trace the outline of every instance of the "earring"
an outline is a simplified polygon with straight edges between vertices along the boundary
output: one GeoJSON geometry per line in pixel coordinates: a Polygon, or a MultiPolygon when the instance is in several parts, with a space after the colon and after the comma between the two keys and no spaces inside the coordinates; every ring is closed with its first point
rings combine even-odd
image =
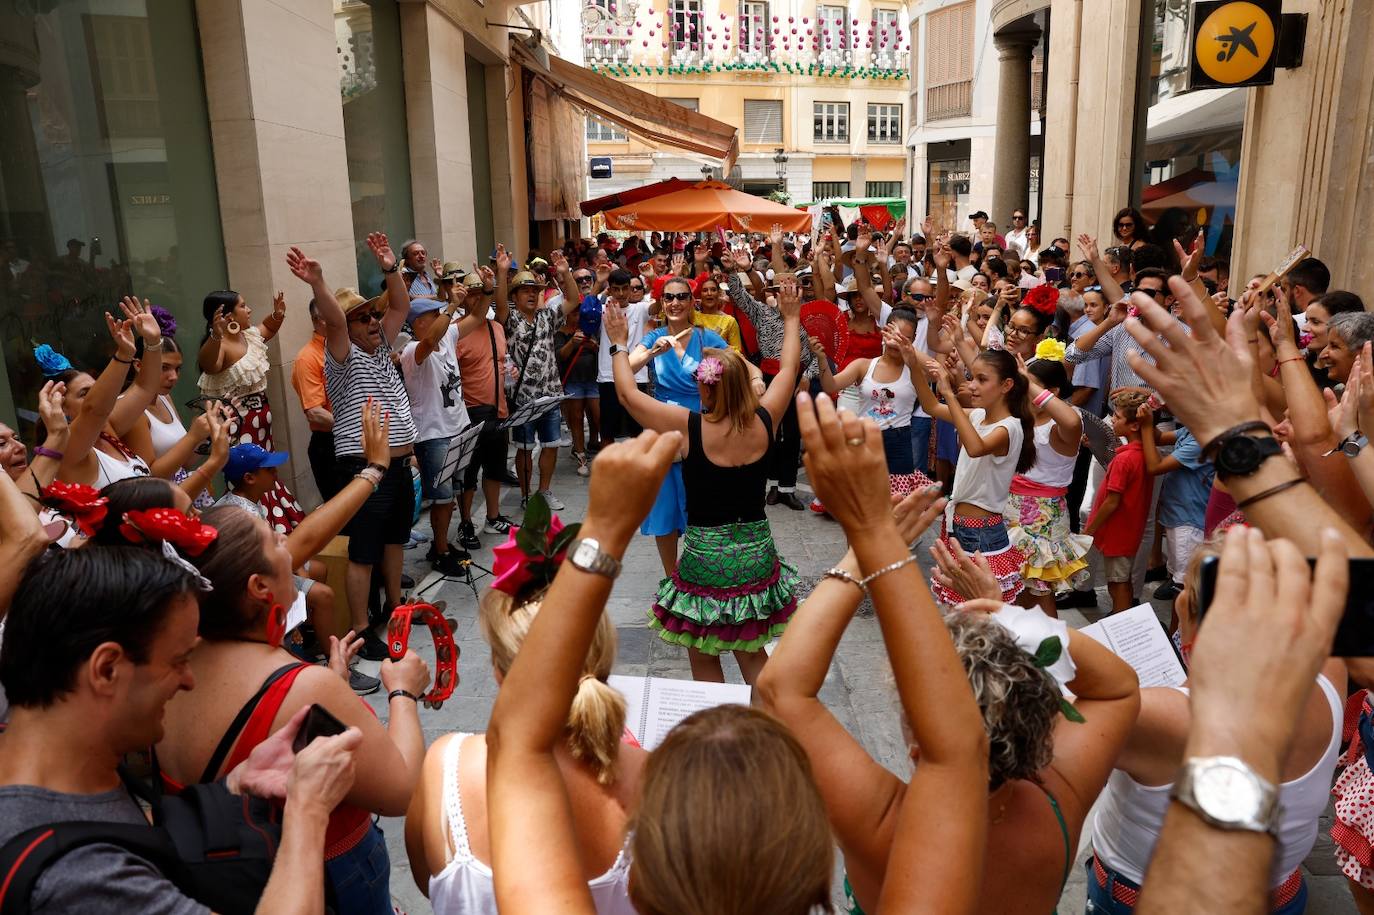
{"type": "Polygon", "coordinates": [[[231,319],[226,325],[226,331],[231,335],[238,335],[241,331],[241,325],[237,322],[231,319]]]}
{"type": "Polygon", "coordinates": [[[272,647],[280,647],[285,634],[287,609],[282,605],[276,602],[274,595],[269,591],[266,596],[269,605],[266,637],[268,644],[272,647]]]}

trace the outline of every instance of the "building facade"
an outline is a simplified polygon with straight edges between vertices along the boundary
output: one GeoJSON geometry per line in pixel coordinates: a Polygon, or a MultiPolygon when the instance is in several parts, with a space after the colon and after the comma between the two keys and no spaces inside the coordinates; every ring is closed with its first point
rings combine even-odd
{"type": "Polygon", "coordinates": [[[672,177],[687,179],[720,177],[751,193],[784,192],[793,204],[838,197],[906,197],[910,185],[906,146],[909,46],[905,5],[885,0],[581,0],[582,61],[587,67],[739,129],[739,157],[727,175],[706,158],[663,149],[590,114],[585,118],[586,155],[610,159],[610,177],[588,177],[589,198],[672,177]]]}
{"type": "MultiPolygon", "coordinates": [[[[261,0],[66,0],[60,3],[9,4],[0,22],[0,357],[0,419],[34,442],[34,406],[42,379],[30,351],[35,343],[50,343],[81,368],[101,368],[111,350],[102,315],[127,293],[144,297],[174,313],[187,362],[176,396],[179,403],[196,394],[195,354],[204,334],[201,300],[213,289],[235,289],[262,315],[279,289],[288,296],[287,324],[271,345],[277,445],[303,455],[309,434],[287,381],[294,356],[310,337],[306,289],[288,273],[283,257],[289,245],[300,245],[320,260],[332,285],[374,289],[381,280],[362,240],[369,231],[386,230],[397,248],[407,238],[421,238],[432,256],[468,264],[486,257],[498,239],[525,251],[532,235],[556,233],[558,213],[535,205],[524,106],[529,79],[509,58],[512,40],[536,43],[550,28],[550,3],[516,5],[505,0],[299,0],[290,4],[261,0]]],[[[303,459],[288,480],[297,492],[313,491],[303,459]]]]}

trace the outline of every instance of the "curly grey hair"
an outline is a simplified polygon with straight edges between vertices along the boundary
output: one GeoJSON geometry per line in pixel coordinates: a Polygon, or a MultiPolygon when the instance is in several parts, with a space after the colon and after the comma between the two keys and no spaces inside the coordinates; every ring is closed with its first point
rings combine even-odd
{"type": "Polygon", "coordinates": [[[1331,318],[1329,324],[1330,329],[1338,332],[1351,350],[1358,350],[1363,347],[1364,343],[1374,340],[1374,314],[1363,312],[1347,312],[1335,314],[1331,318]]]}
{"type": "Polygon", "coordinates": [[[1032,656],[1017,645],[1012,633],[984,614],[953,612],[944,619],[981,711],[989,740],[989,791],[1012,779],[1038,780],[1038,773],[1053,759],[1053,733],[1060,715],[1059,687],[1047,672],[1035,666],[1032,656]]]}

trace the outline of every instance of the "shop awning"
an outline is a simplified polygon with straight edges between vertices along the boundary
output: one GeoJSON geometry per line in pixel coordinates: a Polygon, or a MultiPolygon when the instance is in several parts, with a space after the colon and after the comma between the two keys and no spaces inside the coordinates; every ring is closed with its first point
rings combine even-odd
{"type": "Polygon", "coordinates": [[[734,127],[551,55],[543,62],[520,41],[511,41],[511,56],[521,66],[569,102],[587,113],[616,124],[640,138],[652,143],[696,153],[720,160],[724,172],[728,173],[738,154],[737,131],[734,127]]]}
{"type": "Polygon", "coordinates": [[[1243,123],[1249,90],[1242,88],[1201,90],[1169,97],[1151,106],[1147,116],[1147,142],[1152,144],[1198,134],[1218,132],[1238,127],[1243,123]]]}

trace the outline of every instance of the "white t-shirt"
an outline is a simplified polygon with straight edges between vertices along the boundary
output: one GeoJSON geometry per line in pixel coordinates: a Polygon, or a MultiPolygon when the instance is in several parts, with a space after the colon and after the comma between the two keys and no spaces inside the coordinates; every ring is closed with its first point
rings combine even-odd
{"type": "Polygon", "coordinates": [[[1006,429],[1009,439],[1006,455],[998,456],[990,454],[974,458],[961,446],[955,474],[953,490],[949,498],[950,508],[959,503],[969,503],[990,512],[1001,512],[1006,502],[1012,478],[1015,474],[1024,435],[1021,421],[1015,417],[1009,416],[995,423],[984,424],[985,411],[981,408],[968,411],[968,419],[980,436],[985,438],[999,427],[1006,429]]]}
{"type": "MultiPolygon", "coordinates": [[[[650,301],[647,297],[639,302],[626,304],[625,309],[628,326],[628,338],[631,350],[645,335],[650,301]]],[[[609,350],[611,343],[607,334],[603,332],[600,336],[599,346],[597,382],[602,383],[609,383],[614,381],[612,362],[609,350]]],[[[648,363],[635,374],[636,383],[648,383],[648,363]]]]}
{"type": "Polygon", "coordinates": [[[461,380],[456,352],[459,331],[457,324],[451,324],[434,351],[422,362],[415,361],[419,342],[410,342],[401,352],[400,363],[416,429],[416,441],[424,441],[452,437],[468,425],[470,420],[462,395],[461,380]]]}
{"type": "Polygon", "coordinates": [[[1005,233],[1004,237],[1007,248],[1015,248],[1019,253],[1024,254],[1028,247],[1028,229],[1013,229],[1005,233]]]}

